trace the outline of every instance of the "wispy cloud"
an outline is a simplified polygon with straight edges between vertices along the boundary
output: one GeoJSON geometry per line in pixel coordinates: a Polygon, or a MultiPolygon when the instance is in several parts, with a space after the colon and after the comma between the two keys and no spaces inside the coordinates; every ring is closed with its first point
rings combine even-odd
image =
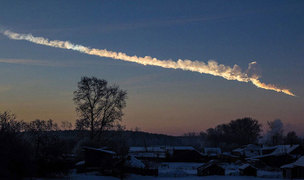
{"type": "Polygon", "coordinates": [[[25,59],[0,59],[0,63],[17,64],[31,65],[46,66],[63,66],[63,64],[53,63],[53,62],[37,60],[25,59]]]}

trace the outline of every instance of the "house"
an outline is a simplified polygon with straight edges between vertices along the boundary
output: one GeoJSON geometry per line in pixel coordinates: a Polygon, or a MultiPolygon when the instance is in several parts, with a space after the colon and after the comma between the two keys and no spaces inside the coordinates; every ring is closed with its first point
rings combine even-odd
{"type": "Polygon", "coordinates": [[[292,163],[281,166],[281,168],[283,171],[283,176],[284,178],[293,179],[304,179],[304,156],[301,156],[299,159],[292,163]]]}
{"type": "Polygon", "coordinates": [[[147,168],[145,164],[140,160],[133,156],[128,156],[126,160],[124,166],[125,164],[125,172],[130,173],[142,175],[157,176],[158,174],[158,169],[156,168],[147,168]]]}
{"type": "Polygon", "coordinates": [[[239,156],[233,155],[232,153],[228,152],[224,152],[220,155],[219,159],[225,162],[235,163],[236,162],[240,160],[239,156]]]}
{"type": "Polygon", "coordinates": [[[295,145],[280,145],[267,147],[263,147],[262,150],[262,156],[282,155],[282,154],[299,155],[303,155],[304,153],[304,148],[298,144],[295,145]]]}
{"type": "Polygon", "coordinates": [[[155,146],[151,147],[130,147],[129,151],[129,155],[136,157],[137,159],[153,161],[161,161],[182,162],[202,162],[204,158],[204,156],[194,148],[191,146],[155,146]]]}
{"type": "Polygon", "coordinates": [[[136,157],[137,159],[146,160],[152,160],[156,161],[161,160],[159,161],[164,161],[166,157],[166,148],[163,146],[157,146],[153,147],[130,147],[129,150],[129,155],[132,156],[136,157]]]}
{"type": "Polygon", "coordinates": [[[239,167],[239,171],[241,176],[257,176],[257,168],[256,168],[251,165],[246,163],[247,164],[244,164],[239,167]]]}
{"type": "Polygon", "coordinates": [[[128,156],[128,157],[125,163],[125,166],[131,168],[145,168],[145,164],[140,160],[139,161],[136,157],[132,156],[128,156]]]}
{"type": "Polygon", "coordinates": [[[212,160],[207,163],[197,168],[197,175],[200,176],[207,176],[216,175],[220,175],[224,176],[225,174],[225,169],[217,162],[213,160],[212,160]]]}
{"type": "Polygon", "coordinates": [[[166,150],[167,160],[173,162],[203,162],[205,158],[205,156],[191,146],[170,146],[172,147],[167,147],[166,150]]]}
{"type": "Polygon", "coordinates": [[[278,167],[278,168],[285,164],[291,163],[295,159],[299,157],[304,154],[304,150],[302,146],[298,145],[276,145],[278,146],[264,147],[262,148],[261,153],[262,151],[261,155],[249,157],[247,160],[258,160],[269,166],[274,167],[278,167]]]}
{"type": "Polygon", "coordinates": [[[211,157],[215,157],[221,155],[221,153],[222,153],[220,148],[209,147],[205,147],[207,148],[204,148],[204,155],[206,155],[210,157],[211,155],[211,157]]]}
{"type": "Polygon", "coordinates": [[[249,145],[245,145],[239,148],[235,149],[232,151],[232,155],[238,156],[241,157],[251,157],[261,155],[261,147],[259,145],[251,144],[247,144],[249,145]]]}
{"type": "Polygon", "coordinates": [[[114,164],[116,159],[116,153],[112,151],[104,149],[105,148],[97,148],[89,147],[85,147],[83,148],[84,154],[84,161],[85,167],[88,167],[93,168],[91,167],[98,168],[109,168],[113,167],[114,164]]]}

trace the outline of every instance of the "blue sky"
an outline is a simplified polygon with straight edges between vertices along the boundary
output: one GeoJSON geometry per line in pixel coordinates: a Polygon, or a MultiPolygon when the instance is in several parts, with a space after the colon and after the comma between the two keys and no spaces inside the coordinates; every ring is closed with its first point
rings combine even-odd
{"type": "Polygon", "coordinates": [[[72,100],[72,93],[81,76],[96,76],[117,84],[128,91],[129,96],[123,122],[129,129],[137,126],[146,131],[174,134],[180,134],[191,131],[198,131],[248,115],[264,123],[279,118],[286,124],[286,129],[294,129],[301,133],[299,127],[303,127],[304,108],[304,59],[304,2],[300,1],[74,1],[0,1],[0,27],[21,33],[27,33],[52,39],[65,40],[91,47],[122,52],[132,55],[143,56],[147,55],[161,59],[189,59],[207,62],[210,58],[222,64],[232,66],[237,63],[244,71],[250,62],[258,61],[258,71],[262,76],[261,81],[291,89],[298,97],[292,97],[284,94],[257,88],[252,84],[226,80],[220,77],[179,70],[165,69],[87,55],[72,51],[41,46],[24,41],[14,41],[0,34],[0,111],[10,110],[16,113],[19,118],[28,121],[38,118],[45,119],[51,118],[56,121],[67,120],[74,122],[76,117],[72,100]],[[24,60],[23,63],[4,63],[4,60],[12,62],[16,60],[24,60]]]}

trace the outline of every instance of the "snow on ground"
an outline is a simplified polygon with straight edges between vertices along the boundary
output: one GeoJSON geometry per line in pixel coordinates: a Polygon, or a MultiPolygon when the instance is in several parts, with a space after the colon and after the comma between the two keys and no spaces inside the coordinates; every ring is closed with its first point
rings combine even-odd
{"type": "Polygon", "coordinates": [[[257,172],[257,176],[263,178],[282,178],[282,172],[278,171],[268,171],[258,170],[257,172]]]}
{"type": "MultiPolygon", "coordinates": [[[[264,178],[253,177],[243,176],[195,176],[175,177],[161,177],[145,176],[135,175],[131,175],[125,179],[130,180],[172,180],[170,179],[177,180],[280,180],[282,179],[264,178]]],[[[80,174],[76,176],[72,176],[68,179],[73,180],[83,180],[87,179],[92,180],[98,180],[96,179],[103,180],[117,180],[120,178],[111,177],[109,176],[83,175],[80,174]]]]}
{"type": "Polygon", "coordinates": [[[177,177],[161,177],[143,176],[133,175],[126,179],[131,180],[142,180],[140,179],[147,180],[172,180],[170,179],[177,180],[280,180],[282,179],[264,178],[253,177],[243,176],[195,176],[177,177]]]}
{"type": "Polygon", "coordinates": [[[193,163],[179,162],[181,163],[175,162],[163,162],[165,163],[161,163],[158,169],[159,171],[159,176],[164,177],[179,177],[183,176],[196,175],[197,173],[197,168],[205,163],[193,163]]]}
{"type": "MultiPolygon", "coordinates": [[[[132,174],[128,175],[126,179],[129,180],[168,180],[172,179],[181,180],[244,180],[277,180],[282,179],[282,173],[278,172],[264,171],[258,170],[258,177],[238,176],[237,166],[233,164],[227,164],[224,166],[226,170],[226,176],[196,176],[197,171],[196,170],[197,168],[205,163],[184,163],[168,162],[164,162],[159,165],[159,177],[149,176],[143,176],[132,174]],[[227,174],[233,174],[236,176],[230,176],[227,174]]],[[[117,180],[120,179],[115,177],[109,176],[101,176],[96,172],[87,173],[83,173],[77,174],[75,170],[67,177],[61,179],[72,180],[83,180],[87,179],[92,180],[117,180]]],[[[45,179],[35,179],[38,180],[47,180],[45,179]]],[[[54,179],[47,179],[50,180],[56,180],[54,179]]]]}
{"type": "MultiPolygon", "coordinates": [[[[194,176],[174,177],[163,177],[157,176],[159,177],[149,176],[143,176],[131,174],[125,179],[128,180],[172,180],[170,179],[177,180],[283,180],[280,178],[263,178],[257,177],[239,176],[194,176]]],[[[63,180],[119,180],[119,178],[108,176],[100,176],[95,174],[97,173],[83,173],[79,174],[72,174],[68,177],[64,178],[61,179],[63,180]]],[[[40,178],[35,180],[60,180],[60,178],[56,178],[56,179],[49,178],[45,179],[40,178]]]]}
{"type": "Polygon", "coordinates": [[[74,174],[68,177],[67,179],[70,180],[115,180],[120,179],[115,177],[109,176],[100,176],[96,175],[93,173],[90,174],[86,173],[82,173],[80,174],[74,174]]]}
{"type": "Polygon", "coordinates": [[[232,163],[231,164],[227,163],[228,164],[224,164],[220,165],[224,168],[225,168],[225,175],[228,176],[237,176],[239,175],[239,171],[238,169],[239,167],[240,166],[232,163]]]}

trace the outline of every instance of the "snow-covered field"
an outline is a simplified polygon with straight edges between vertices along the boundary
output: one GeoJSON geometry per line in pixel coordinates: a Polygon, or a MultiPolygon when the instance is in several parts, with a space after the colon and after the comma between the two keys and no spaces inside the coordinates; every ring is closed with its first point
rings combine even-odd
{"type": "MultiPolygon", "coordinates": [[[[168,180],[172,179],[181,180],[282,180],[279,178],[261,178],[257,177],[237,176],[194,176],[174,177],[161,177],[143,176],[135,175],[131,175],[125,179],[130,180],[168,180]]],[[[71,176],[68,178],[66,179],[75,180],[85,180],[83,179],[95,180],[99,179],[106,180],[118,180],[119,178],[112,177],[108,176],[97,176],[90,174],[91,175],[80,174],[76,174],[78,175],[71,176]]]]}
{"type": "MultiPolygon", "coordinates": [[[[159,177],[165,178],[166,177],[178,177],[182,179],[182,177],[187,178],[189,178],[189,176],[196,176],[198,167],[204,164],[205,163],[188,163],[182,162],[184,163],[170,162],[164,162],[159,165],[159,177]]],[[[225,174],[228,179],[229,176],[236,177],[239,175],[239,169],[238,171],[239,166],[234,164],[225,164],[227,165],[223,165],[225,169],[225,174]]],[[[263,178],[282,178],[282,173],[280,172],[266,171],[258,170],[257,175],[258,177],[263,178]]],[[[219,178],[224,178],[220,176],[219,176],[219,178]]]]}
{"type": "Polygon", "coordinates": [[[197,174],[197,168],[205,163],[188,163],[180,162],[182,163],[173,162],[175,163],[169,162],[163,162],[165,163],[161,163],[158,169],[159,169],[159,176],[162,177],[174,177],[191,176],[191,175],[193,176],[197,174]]]}
{"type": "MultiPolygon", "coordinates": [[[[238,171],[237,168],[239,167],[233,164],[229,164],[225,165],[226,172],[226,176],[196,176],[197,171],[197,167],[203,165],[203,163],[179,163],[166,162],[159,164],[159,177],[149,176],[143,176],[132,174],[128,175],[126,179],[131,180],[168,180],[172,179],[181,180],[224,180],[241,180],[245,179],[246,180],[278,180],[283,178],[281,172],[258,171],[258,177],[238,176],[238,171]]],[[[95,180],[99,179],[106,180],[116,180],[120,178],[109,176],[101,176],[94,172],[77,174],[74,170],[68,177],[61,179],[76,180],[86,180],[84,179],[95,180]]]]}

